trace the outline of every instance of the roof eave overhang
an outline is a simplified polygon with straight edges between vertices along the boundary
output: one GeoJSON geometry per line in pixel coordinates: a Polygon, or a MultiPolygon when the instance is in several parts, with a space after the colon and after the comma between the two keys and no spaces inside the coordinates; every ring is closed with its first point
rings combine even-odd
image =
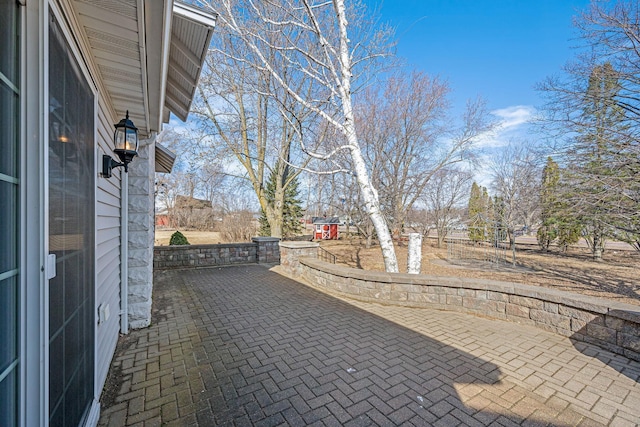
{"type": "Polygon", "coordinates": [[[182,121],[186,121],[200,76],[216,23],[216,17],[201,10],[180,2],[174,2],[172,12],[172,22],[169,51],[164,90],[164,103],[163,120],[167,121],[169,117],[168,110],[182,121]]]}
{"type": "Polygon", "coordinates": [[[155,145],[155,172],[164,173],[171,173],[176,157],[175,153],[174,153],[167,148],[157,142],[155,145]]]}
{"type": "Polygon", "coordinates": [[[169,59],[169,53],[171,33],[170,31],[173,14],[173,0],[159,2],[144,2],[145,14],[145,36],[146,44],[147,78],[149,115],[149,128],[151,132],[159,133],[162,128],[165,84],[169,59]]]}

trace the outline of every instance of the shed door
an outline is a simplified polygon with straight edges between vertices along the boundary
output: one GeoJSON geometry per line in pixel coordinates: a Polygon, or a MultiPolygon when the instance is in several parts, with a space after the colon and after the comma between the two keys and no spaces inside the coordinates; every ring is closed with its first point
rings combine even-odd
{"type": "Polygon", "coordinates": [[[93,401],[94,389],[94,214],[95,171],[94,164],[94,97],[55,19],[51,16],[49,39],[49,194],[49,252],[56,255],[56,275],[49,283],[49,413],[51,426],[76,426],[84,422],[93,401]]]}

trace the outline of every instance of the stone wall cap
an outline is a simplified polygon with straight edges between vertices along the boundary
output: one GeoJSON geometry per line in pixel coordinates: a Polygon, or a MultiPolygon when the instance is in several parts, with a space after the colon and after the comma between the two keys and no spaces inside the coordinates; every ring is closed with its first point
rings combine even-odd
{"type": "Polygon", "coordinates": [[[631,307],[627,304],[620,303],[616,303],[611,305],[610,309],[607,315],[636,323],[640,323],[640,307],[631,307]]]}
{"type": "Polygon", "coordinates": [[[294,249],[309,248],[316,248],[320,246],[319,242],[296,241],[280,241],[279,244],[282,247],[294,249]]]}
{"type": "Polygon", "coordinates": [[[176,250],[196,249],[217,248],[224,248],[247,247],[255,247],[255,243],[251,242],[240,242],[238,243],[229,243],[207,244],[178,245],[170,245],[154,246],[154,250],[169,250],[167,251],[176,250]]]}
{"type": "Polygon", "coordinates": [[[261,237],[252,237],[252,241],[255,242],[277,242],[281,240],[280,238],[274,237],[265,237],[259,236],[261,237]]]}
{"type": "Polygon", "coordinates": [[[461,278],[441,276],[433,276],[363,270],[345,266],[333,264],[310,257],[300,257],[300,263],[307,266],[336,276],[383,283],[421,285],[440,286],[499,292],[557,303],[572,307],[608,315],[635,322],[640,322],[640,307],[634,305],[591,296],[576,294],[560,290],[524,284],[480,279],[461,278]]]}

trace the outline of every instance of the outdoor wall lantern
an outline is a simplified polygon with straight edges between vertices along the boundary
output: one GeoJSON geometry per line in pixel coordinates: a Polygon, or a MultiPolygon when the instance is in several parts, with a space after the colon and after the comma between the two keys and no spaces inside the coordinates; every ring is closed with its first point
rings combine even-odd
{"type": "Polygon", "coordinates": [[[115,124],[114,141],[115,146],[114,151],[122,162],[118,162],[108,155],[103,155],[103,167],[102,176],[109,179],[112,175],[112,169],[116,167],[124,166],[125,172],[128,172],[128,165],[137,154],[138,146],[138,129],[129,118],[129,113],[127,109],[125,118],[120,120],[119,123],[115,124]]]}

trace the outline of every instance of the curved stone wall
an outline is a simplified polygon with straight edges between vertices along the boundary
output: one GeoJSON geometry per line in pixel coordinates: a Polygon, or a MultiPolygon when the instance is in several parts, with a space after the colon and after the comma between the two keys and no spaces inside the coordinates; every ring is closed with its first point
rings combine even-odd
{"type": "Polygon", "coordinates": [[[311,257],[300,257],[297,272],[284,270],[289,274],[301,277],[313,286],[363,301],[460,312],[532,325],[576,340],[590,343],[617,354],[640,361],[640,306],[633,305],[534,286],[496,281],[377,272],[356,269],[327,263],[311,257]]]}

